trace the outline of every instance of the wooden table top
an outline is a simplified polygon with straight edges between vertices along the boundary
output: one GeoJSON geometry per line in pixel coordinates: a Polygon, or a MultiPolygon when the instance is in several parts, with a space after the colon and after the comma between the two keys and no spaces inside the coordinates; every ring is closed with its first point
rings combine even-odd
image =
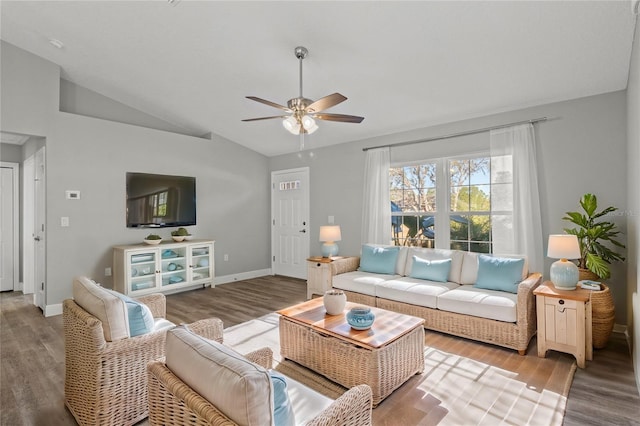
{"type": "Polygon", "coordinates": [[[422,327],[424,319],[373,307],[370,308],[376,317],[372,327],[366,330],[355,330],[346,322],[346,314],[351,308],[364,305],[347,302],[344,313],[337,315],[327,315],[321,298],[316,298],[302,303],[277,311],[281,315],[295,322],[309,326],[316,330],[365,347],[380,348],[392,342],[418,326],[422,327]]]}
{"type": "Polygon", "coordinates": [[[536,295],[540,295],[550,297],[579,301],[586,302],[590,300],[591,296],[591,290],[589,290],[578,287],[574,290],[563,290],[556,288],[551,281],[545,281],[535,289],[533,293],[536,295]]]}

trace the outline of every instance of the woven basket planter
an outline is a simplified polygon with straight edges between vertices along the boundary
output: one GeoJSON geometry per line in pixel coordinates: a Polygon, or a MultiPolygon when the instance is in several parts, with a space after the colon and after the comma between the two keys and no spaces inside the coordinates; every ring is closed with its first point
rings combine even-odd
{"type": "Polygon", "coordinates": [[[615,311],[613,299],[609,287],[601,283],[602,291],[592,291],[591,295],[592,315],[593,347],[599,349],[606,347],[614,326],[615,318],[615,311]]]}
{"type": "Polygon", "coordinates": [[[579,268],[579,280],[584,280],[599,281],[599,277],[594,273],[587,269],[579,268]]]}

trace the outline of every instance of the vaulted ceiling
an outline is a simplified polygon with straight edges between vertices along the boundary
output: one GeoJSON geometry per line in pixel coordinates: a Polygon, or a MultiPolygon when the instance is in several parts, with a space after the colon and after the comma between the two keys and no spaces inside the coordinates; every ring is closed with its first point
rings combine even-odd
{"type": "Polygon", "coordinates": [[[407,1],[358,1],[354,2],[316,1],[231,1],[153,0],[149,1],[0,1],[1,39],[60,65],[63,78],[181,127],[193,135],[212,132],[268,156],[297,151],[298,138],[285,131],[279,119],[244,123],[241,119],[277,115],[282,111],[244,98],[249,94],[281,104],[299,95],[298,64],[293,49],[301,44],[310,50],[304,62],[304,96],[313,100],[338,91],[349,99],[327,112],[365,116],[361,124],[318,121],[319,130],[307,137],[306,148],[320,147],[535,105],[626,89],[636,17],[629,1],[407,1]],[[51,38],[63,42],[62,49],[51,45],[51,38]]]}

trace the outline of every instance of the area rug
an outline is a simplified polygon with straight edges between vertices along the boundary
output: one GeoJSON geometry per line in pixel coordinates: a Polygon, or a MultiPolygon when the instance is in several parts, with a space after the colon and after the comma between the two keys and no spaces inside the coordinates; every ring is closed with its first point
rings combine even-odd
{"type": "MultiPolygon", "coordinates": [[[[575,360],[569,355],[551,352],[544,358],[537,358],[534,341],[524,357],[514,351],[428,331],[425,337],[425,372],[413,377],[380,404],[373,412],[374,425],[562,425],[566,401],[576,367],[575,360]]],[[[289,360],[281,360],[279,347],[278,314],[272,313],[262,317],[225,329],[224,342],[242,353],[269,346],[274,352],[275,368],[285,374],[332,398],[338,398],[346,389],[307,369],[289,360]]]]}

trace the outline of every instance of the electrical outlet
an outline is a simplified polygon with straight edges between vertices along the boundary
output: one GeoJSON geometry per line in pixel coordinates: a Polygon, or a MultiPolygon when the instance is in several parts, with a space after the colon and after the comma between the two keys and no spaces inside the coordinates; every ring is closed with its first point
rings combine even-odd
{"type": "Polygon", "coordinates": [[[224,254],[224,261],[228,261],[229,259],[229,258],[228,254],[224,254]]]}
{"type": "Polygon", "coordinates": [[[112,275],[112,271],[110,267],[106,267],[108,268],[105,268],[105,276],[108,277],[112,275]]]}

